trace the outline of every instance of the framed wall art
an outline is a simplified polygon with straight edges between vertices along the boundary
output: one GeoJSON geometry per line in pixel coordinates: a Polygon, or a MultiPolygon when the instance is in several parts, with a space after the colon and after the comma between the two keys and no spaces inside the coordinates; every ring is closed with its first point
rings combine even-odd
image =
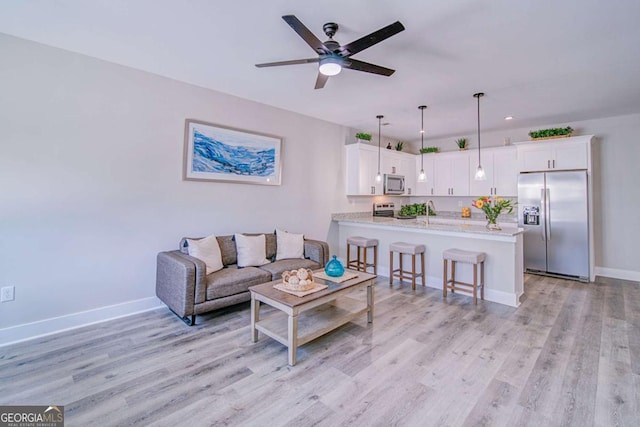
{"type": "Polygon", "coordinates": [[[281,185],[281,158],[282,138],[222,126],[195,120],[187,119],[185,123],[185,145],[183,175],[184,180],[222,181],[227,182],[267,185],[281,185]]]}

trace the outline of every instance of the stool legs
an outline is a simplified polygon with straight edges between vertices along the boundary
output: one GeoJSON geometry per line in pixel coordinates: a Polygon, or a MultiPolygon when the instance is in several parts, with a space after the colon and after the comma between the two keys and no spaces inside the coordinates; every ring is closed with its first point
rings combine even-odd
{"type": "Polygon", "coordinates": [[[393,257],[393,252],[390,252],[389,275],[389,286],[392,287],[394,274],[393,264],[393,260],[394,256],[393,257]]]}
{"type": "Polygon", "coordinates": [[[378,257],[377,246],[363,247],[359,246],[355,246],[357,253],[355,259],[351,259],[351,245],[347,242],[347,268],[352,268],[358,271],[366,272],[368,267],[373,267],[374,271],[374,274],[377,274],[377,267],[378,257]],[[373,247],[374,255],[373,253],[374,261],[372,264],[368,263],[367,249],[373,247]]]}
{"type": "Polygon", "coordinates": [[[416,271],[416,254],[411,254],[411,261],[412,271],[405,271],[403,265],[403,253],[398,252],[399,264],[399,268],[394,270],[394,252],[390,250],[389,275],[389,284],[392,288],[394,277],[397,277],[401,283],[405,280],[411,279],[412,290],[416,290],[416,278],[420,276],[421,280],[422,286],[426,286],[425,275],[425,256],[424,252],[420,254],[421,271],[418,275],[416,271]]]}
{"type": "Polygon", "coordinates": [[[378,254],[378,246],[374,246],[374,267],[373,265],[374,270],[374,274],[377,275],[378,254]]]}
{"type": "Polygon", "coordinates": [[[484,300],[484,261],[473,264],[473,282],[471,283],[460,282],[455,279],[455,271],[456,261],[451,260],[451,278],[448,277],[448,259],[443,259],[443,297],[446,297],[449,289],[453,293],[457,290],[472,293],[474,305],[477,305],[478,288],[479,288],[481,300],[484,300]],[[456,285],[461,285],[471,288],[469,289],[456,287],[456,285]],[[478,279],[478,266],[480,269],[480,276],[478,279]]]}

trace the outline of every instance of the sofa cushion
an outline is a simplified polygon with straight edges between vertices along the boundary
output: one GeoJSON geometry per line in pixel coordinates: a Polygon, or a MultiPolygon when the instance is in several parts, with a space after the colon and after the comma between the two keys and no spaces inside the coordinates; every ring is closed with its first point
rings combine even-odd
{"type": "Polygon", "coordinates": [[[280,279],[284,271],[302,268],[308,268],[312,270],[322,268],[321,265],[311,260],[305,259],[286,259],[273,262],[269,264],[258,267],[262,270],[264,270],[271,274],[271,280],[276,280],[280,279]]]}
{"type": "Polygon", "coordinates": [[[234,236],[236,244],[237,258],[237,263],[238,267],[261,266],[271,262],[266,259],[266,240],[264,235],[254,236],[248,236],[241,234],[235,234],[234,236]]]}
{"type": "Polygon", "coordinates": [[[201,260],[206,264],[206,274],[210,274],[223,268],[220,248],[215,234],[210,236],[202,239],[187,239],[188,245],[188,255],[192,256],[201,260]]]}
{"type": "Polygon", "coordinates": [[[224,297],[248,291],[248,287],[271,281],[271,274],[259,268],[253,267],[237,268],[237,265],[232,265],[211,274],[207,275],[206,280],[207,285],[206,298],[208,300],[224,297]]]}
{"type": "MultiPolygon", "coordinates": [[[[237,257],[236,246],[234,238],[234,235],[226,235],[222,236],[217,236],[218,243],[220,247],[223,265],[227,266],[230,265],[237,264],[237,257]]],[[[276,250],[276,236],[273,234],[265,234],[266,246],[266,258],[270,260],[275,260],[276,250]]],[[[188,254],[188,245],[186,241],[187,237],[183,237],[180,242],[180,251],[185,254],[188,254]]],[[[252,236],[256,236],[260,234],[242,233],[245,235],[252,236]]],[[[199,238],[188,238],[191,239],[201,239],[199,238]]]]}
{"type": "Polygon", "coordinates": [[[290,233],[276,228],[277,251],[275,260],[292,259],[299,259],[304,258],[304,238],[303,234],[298,234],[290,233]]]}

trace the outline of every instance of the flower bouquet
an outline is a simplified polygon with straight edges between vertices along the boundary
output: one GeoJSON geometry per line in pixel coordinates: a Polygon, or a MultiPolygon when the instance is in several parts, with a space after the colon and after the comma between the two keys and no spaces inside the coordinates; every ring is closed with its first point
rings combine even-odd
{"type": "Polygon", "coordinates": [[[512,213],[514,204],[509,200],[498,197],[493,198],[493,199],[487,196],[482,196],[472,202],[472,206],[482,210],[488,219],[487,228],[491,230],[499,230],[501,229],[497,223],[497,219],[504,209],[508,213],[512,213]]]}

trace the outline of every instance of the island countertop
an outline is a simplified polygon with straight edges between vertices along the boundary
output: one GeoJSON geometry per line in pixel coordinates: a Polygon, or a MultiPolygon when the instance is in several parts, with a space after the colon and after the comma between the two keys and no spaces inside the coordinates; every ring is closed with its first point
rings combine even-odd
{"type": "Polygon", "coordinates": [[[468,219],[456,218],[445,215],[443,216],[430,216],[428,224],[426,217],[418,217],[415,219],[402,219],[387,217],[374,217],[371,213],[359,212],[351,213],[338,213],[332,214],[332,220],[341,223],[345,223],[358,224],[383,227],[394,227],[413,230],[422,232],[443,233],[460,233],[479,234],[489,237],[512,237],[523,233],[524,229],[517,227],[512,218],[500,223],[502,230],[490,230],[486,228],[486,221],[476,218],[468,219]]]}

